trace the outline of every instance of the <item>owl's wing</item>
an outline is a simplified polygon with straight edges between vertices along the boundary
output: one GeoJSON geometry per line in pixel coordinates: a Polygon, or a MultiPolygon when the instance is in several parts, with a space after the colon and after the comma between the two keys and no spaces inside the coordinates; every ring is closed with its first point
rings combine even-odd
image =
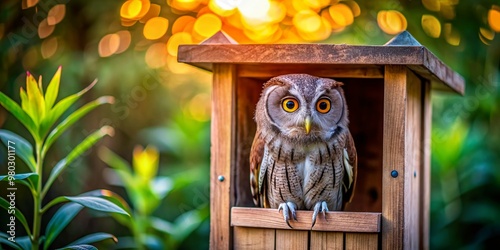
{"type": "Polygon", "coordinates": [[[343,185],[345,190],[344,199],[344,203],[351,202],[355,188],[357,172],[357,155],[353,139],[350,133],[351,132],[347,132],[345,146],[343,154],[343,164],[346,172],[345,172],[343,180],[343,185]]]}
{"type": "Polygon", "coordinates": [[[250,178],[251,190],[254,202],[256,206],[268,208],[269,204],[267,196],[267,180],[265,179],[265,175],[266,171],[263,169],[261,169],[262,163],[264,157],[265,149],[265,142],[259,129],[258,128],[251,148],[250,157],[250,178]]]}

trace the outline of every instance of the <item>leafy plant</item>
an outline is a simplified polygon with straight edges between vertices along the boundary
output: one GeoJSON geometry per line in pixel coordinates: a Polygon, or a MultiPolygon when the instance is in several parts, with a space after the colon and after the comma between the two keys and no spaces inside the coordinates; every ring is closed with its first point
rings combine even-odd
{"type": "Polygon", "coordinates": [[[197,209],[186,212],[182,214],[172,223],[161,218],[155,217],[152,213],[159,207],[161,202],[166,196],[171,191],[187,184],[184,178],[175,178],[164,176],[157,176],[159,161],[159,154],[156,148],[149,146],[144,149],[138,145],[133,152],[132,168],[128,162],[127,162],[107,148],[104,147],[100,149],[99,154],[100,158],[110,166],[112,171],[111,179],[113,183],[124,187],[130,199],[133,208],[131,217],[127,217],[117,214],[113,215],[120,223],[129,228],[133,235],[133,239],[128,240],[125,238],[119,241],[131,244],[121,244],[117,247],[140,249],[174,249],[178,247],[208,216],[208,209],[197,209]]]}
{"type": "MultiPolygon", "coordinates": [[[[113,103],[113,98],[106,95],[84,105],[71,113],[60,122],[56,123],[67,109],[95,85],[95,81],[82,91],[64,98],[56,103],[59,89],[62,67],[59,68],[46,88],[44,95],[41,75],[38,82],[28,71],[26,79],[26,90],[20,88],[21,106],[0,91],[0,104],[24,125],[34,139],[34,146],[24,138],[8,130],[0,129],[0,139],[8,148],[8,152],[12,152],[12,162],[9,158],[8,166],[13,168],[7,175],[0,176],[0,181],[9,181],[8,185],[20,184],[26,186],[31,192],[34,203],[33,221],[31,228],[20,210],[15,209],[15,217],[22,225],[27,233],[26,237],[17,237],[9,239],[11,235],[0,233],[0,243],[16,249],[48,249],[61,232],[84,207],[108,213],[129,216],[128,209],[116,201],[118,196],[107,190],[98,190],[75,196],[61,196],[44,203],[44,199],[58,176],[77,158],[105,136],[113,134],[114,129],[105,125],[88,136],[76,146],[69,154],[54,165],[46,182],[42,181],[43,170],[47,167],[44,160],[49,149],[60,136],[73,124],[86,114],[102,104],[113,103]],[[42,218],[47,211],[59,203],[66,203],[57,210],[45,228],[45,235],[41,234],[41,224],[42,218]],[[14,173],[16,156],[27,165],[29,172],[23,173],[14,173]]],[[[105,233],[95,233],[86,236],[68,245],[64,249],[96,249],[90,244],[106,239],[117,240],[113,235],[105,233]]],[[[9,201],[2,197],[0,197],[0,206],[9,211],[9,201]]]]}

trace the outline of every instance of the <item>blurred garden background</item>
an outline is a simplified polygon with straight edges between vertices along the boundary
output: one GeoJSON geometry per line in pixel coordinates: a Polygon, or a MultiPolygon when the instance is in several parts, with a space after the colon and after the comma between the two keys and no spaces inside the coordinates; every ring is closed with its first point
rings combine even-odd
{"type": "MultiPolygon", "coordinates": [[[[92,190],[106,188],[123,197],[134,211],[134,226],[129,226],[118,218],[83,209],[54,242],[53,247],[60,247],[84,235],[98,231],[108,232],[119,238],[118,245],[109,240],[99,243],[102,248],[133,246],[134,240],[151,249],[207,249],[209,230],[209,179],[211,74],[177,62],[177,45],[200,42],[221,30],[240,43],[317,43],[382,45],[399,32],[407,30],[421,43],[467,80],[465,97],[447,93],[433,92],[431,223],[430,245],[432,249],[485,249],[500,244],[500,23],[500,2],[496,0],[391,0],[387,1],[289,0],[1,0],[0,8],[0,91],[20,103],[20,87],[25,88],[26,71],[30,71],[36,78],[43,74],[43,88],[61,65],[62,69],[59,99],[79,91],[98,78],[98,84],[80,100],[80,105],[104,95],[115,96],[115,104],[99,107],[65,133],[48,153],[45,163],[50,166],[70,152],[75,145],[97,128],[108,125],[114,128],[114,136],[106,138],[73,163],[55,182],[47,197],[78,194],[92,190]],[[140,180],[147,177],[147,185],[140,186],[140,180]]],[[[4,109],[0,107],[0,128],[12,131],[26,138],[31,138],[27,130],[4,109]]],[[[29,214],[33,206],[29,191],[18,188],[17,207],[25,214],[30,225],[32,220],[29,214]]],[[[5,174],[7,149],[0,145],[0,176],[5,174]]],[[[6,232],[7,214],[2,210],[0,232],[6,232]]],[[[27,169],[19,160],[16,171],[20,173],[27,169]]],[[[2,181],[0,187],[2,198],[7,185],[2,181]]],[[[18,236],[24,234],[19,226],[18,236]]]]}

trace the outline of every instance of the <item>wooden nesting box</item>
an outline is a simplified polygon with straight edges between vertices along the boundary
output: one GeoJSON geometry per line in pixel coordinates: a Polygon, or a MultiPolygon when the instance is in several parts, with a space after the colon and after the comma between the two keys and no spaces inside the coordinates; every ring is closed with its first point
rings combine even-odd
{"type": "Polygon", "coordinates": [[[301,44],[245,45],[234,44],[221,32],[199,45],[184,45],[179,47],[178,60],[213,72],[211,163],[211,222],[210,249],[417,249],[428,248],[429,227],[430,150],[431,106],[430,95],[431,89],[442,89],[464,94],[464,80],[405,31],[383,46],[363,46],[320,44],[301,44]],[[249,184],[249,154],[255,131],[254,111],[262,89],[262,84],[272,77],[290,73],[305,73],[317,76],[333,78],[344,83],[344,89],[350,112],[350,129],[358,151],[358,178],[353,201],[347,206],[346,211],[327,213],[327,221],[320,215],[314,228],[310,228],[312,211],[298,211],[298,222],[291,221],[292,229],[288,227],[276,209],[255,208],[252,201],[249,184]]]}

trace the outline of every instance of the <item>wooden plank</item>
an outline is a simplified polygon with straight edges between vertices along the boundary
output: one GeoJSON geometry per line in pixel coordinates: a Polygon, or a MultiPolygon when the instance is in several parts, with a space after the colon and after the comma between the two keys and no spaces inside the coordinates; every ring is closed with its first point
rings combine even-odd
{"type": "Polygon", "coordinates": [[[464,94],[464,80],[460,75],[449,68],[423,46],[370,46],[348,45],[318,44],[242,44],[235,45],[223,44],[202,45],[179,45],[178,61],[192,64],[200,67],[207,68],[207,64],[216,63],[255,64],[308,64],[349,65],[404,65],[409,66],[424,78],[439,82],[460,94],[464,94]]]}
{"type": "Polygon", "coordinates": [[[354,250],[374,250],[378,249],[378,234],[358,233],[346,233],[345,236],[345,249],[354,250]]]}
{"type": "Polygon", "coordinates": [[[276,242],[275,249],[278,250],[307,250],[308,248],[308,232],[306,231],[290,230],[276,230],[276,242]]]}
{"type": "MultiPolygon", "coordinates": [[[[354,212],[326,212],[326,221],[321,214],[318,217],[315,226],[311,230],[312,220],[312,211],[302,211],[297,211],[297,221],[290,220],[290,224],[294,230],[332,231],[347,232],[380,232],[380,213],[354,212]]],[[[239,226],[263,228],[290,229],[284,220],[282,215],[277,209],[233,207],[231,210],[231,226],[239,226]]]]}
{"type": "Polygon", "coordinates": [[[237,89],[237,103],[236,108],[237,124],[235,128],[236,130],[236,152],[233,175],[233,183],[235,191],[234,196],[235,206],[254,206],[254,204],[250,189],[250,174],[249,157],[251,148],[255,134],[256,126],[254,119],[256,105],[260,97],[260,95],[264,81],[247,78],[238,78],[236,87],[237,89]]]}
{"type": "Polygon", "coordinates": [[[422,65],[425,47],[419,46],[371,46],[324,44],[241,44],[234,45],[220,44],[206,45],[202,44],[198,45],[179,45],[178,59],[180,62],[195,63],[234,63],[238,64],[253,63],[290,63],[297,64],[301,63],[306,64],[356,64],[383,65],[390,63],[397,65],[422,65]]]}
{"type": "Polygon", "coordinates": [[[340,232],[333,232],[315,231],[311,231],[310,236],[309,249],[316,250],[333,250],[344,249],[344,233],[340,232]]]}
{"type": "Polygon", "coordinates": [[[431,134],[432,122],[432,113],[431,90],[430,83],[428,82],[423,84],[422,99],[423,99],[422,106],[423,115],[422,126],[422,153],[423,151],[422,160],[423,163],[421,173],[421,192],[420,219],[420,236],[420,246],[424,249],[429,249],[429,243],[430,203],[430,185],[431,181],[430,166],[431,134]]]}
{"type": "Polygon", "coordinates": [[[314,64],[269,64],[264,67],[262,65],[254,64],[242,64],[238,66],[237,73],[239,77],[247,77],[267,79],[279,75],[304,73],[320,77],[356,78],[383,78],[383,67],[374,65],[336,65],[314,64]]]}
{"type": "Polygon", "coordinates": [[[234,144],[233,140],[234,124],[233,116],[235,105],[235,69],[233,65],[216,65],[214,69],[213,83],[212,104],[211,141],[211,193],[210,212],[211,210],[210,245],[210,249],[229,249],[231,245],[230,218],[231,196],[231,177],[230,175],[231,163],[234,152],[234,144]],[[218,180],[219,176],[224,176],[224,182],[218,180]]]}
{"type": "Polygon", "coordinates": [[[420,249],[419,244],[420,209],[421,199],[420,189],[421,167],[421,149],[422,139],[421,135],[422,115],[422,87],[421,80],[409,70],[407,70],[407,92],[406,109],[407,111],[405,127],[405,170],[404,178],[405,182],[404,187],[404,235],[403,244],[406,249],[420,249]]]}
{"type": "Polygon", "coordinates": [[[407,69],[403,66],[395,65],[387,65],[385,69],[384,100],[384,117],[383,140],[383,171],[382,180],[383,184],[382,191],[382,248],[388,250],[399,249],[403,249],[404,203],[404,183],[405,145],[406,100],[407,91],[406,78],[406,73],[407,69]],[[391,176],[391,171],[397,171],[398,176],[395,178],[391,176]]]}
{"type": "Polygon", "coordinates": [[[424,52],[424,62],[423,66],[431,72],[440,81],[446,82],[446,85],[455,90],[458,94],[464,95],[465,91],[465,81],[462,77],[447,66],[433,54],[433,53],[426,49],[424,52]]]}
{"type": "Polygon", "coordinates": [[[268,249],[274,249],[275,245],[275,230],[273,229],[248,228],[245,227],[234,227],[234,241],[233,249],[240,250],[268,249]]]}

